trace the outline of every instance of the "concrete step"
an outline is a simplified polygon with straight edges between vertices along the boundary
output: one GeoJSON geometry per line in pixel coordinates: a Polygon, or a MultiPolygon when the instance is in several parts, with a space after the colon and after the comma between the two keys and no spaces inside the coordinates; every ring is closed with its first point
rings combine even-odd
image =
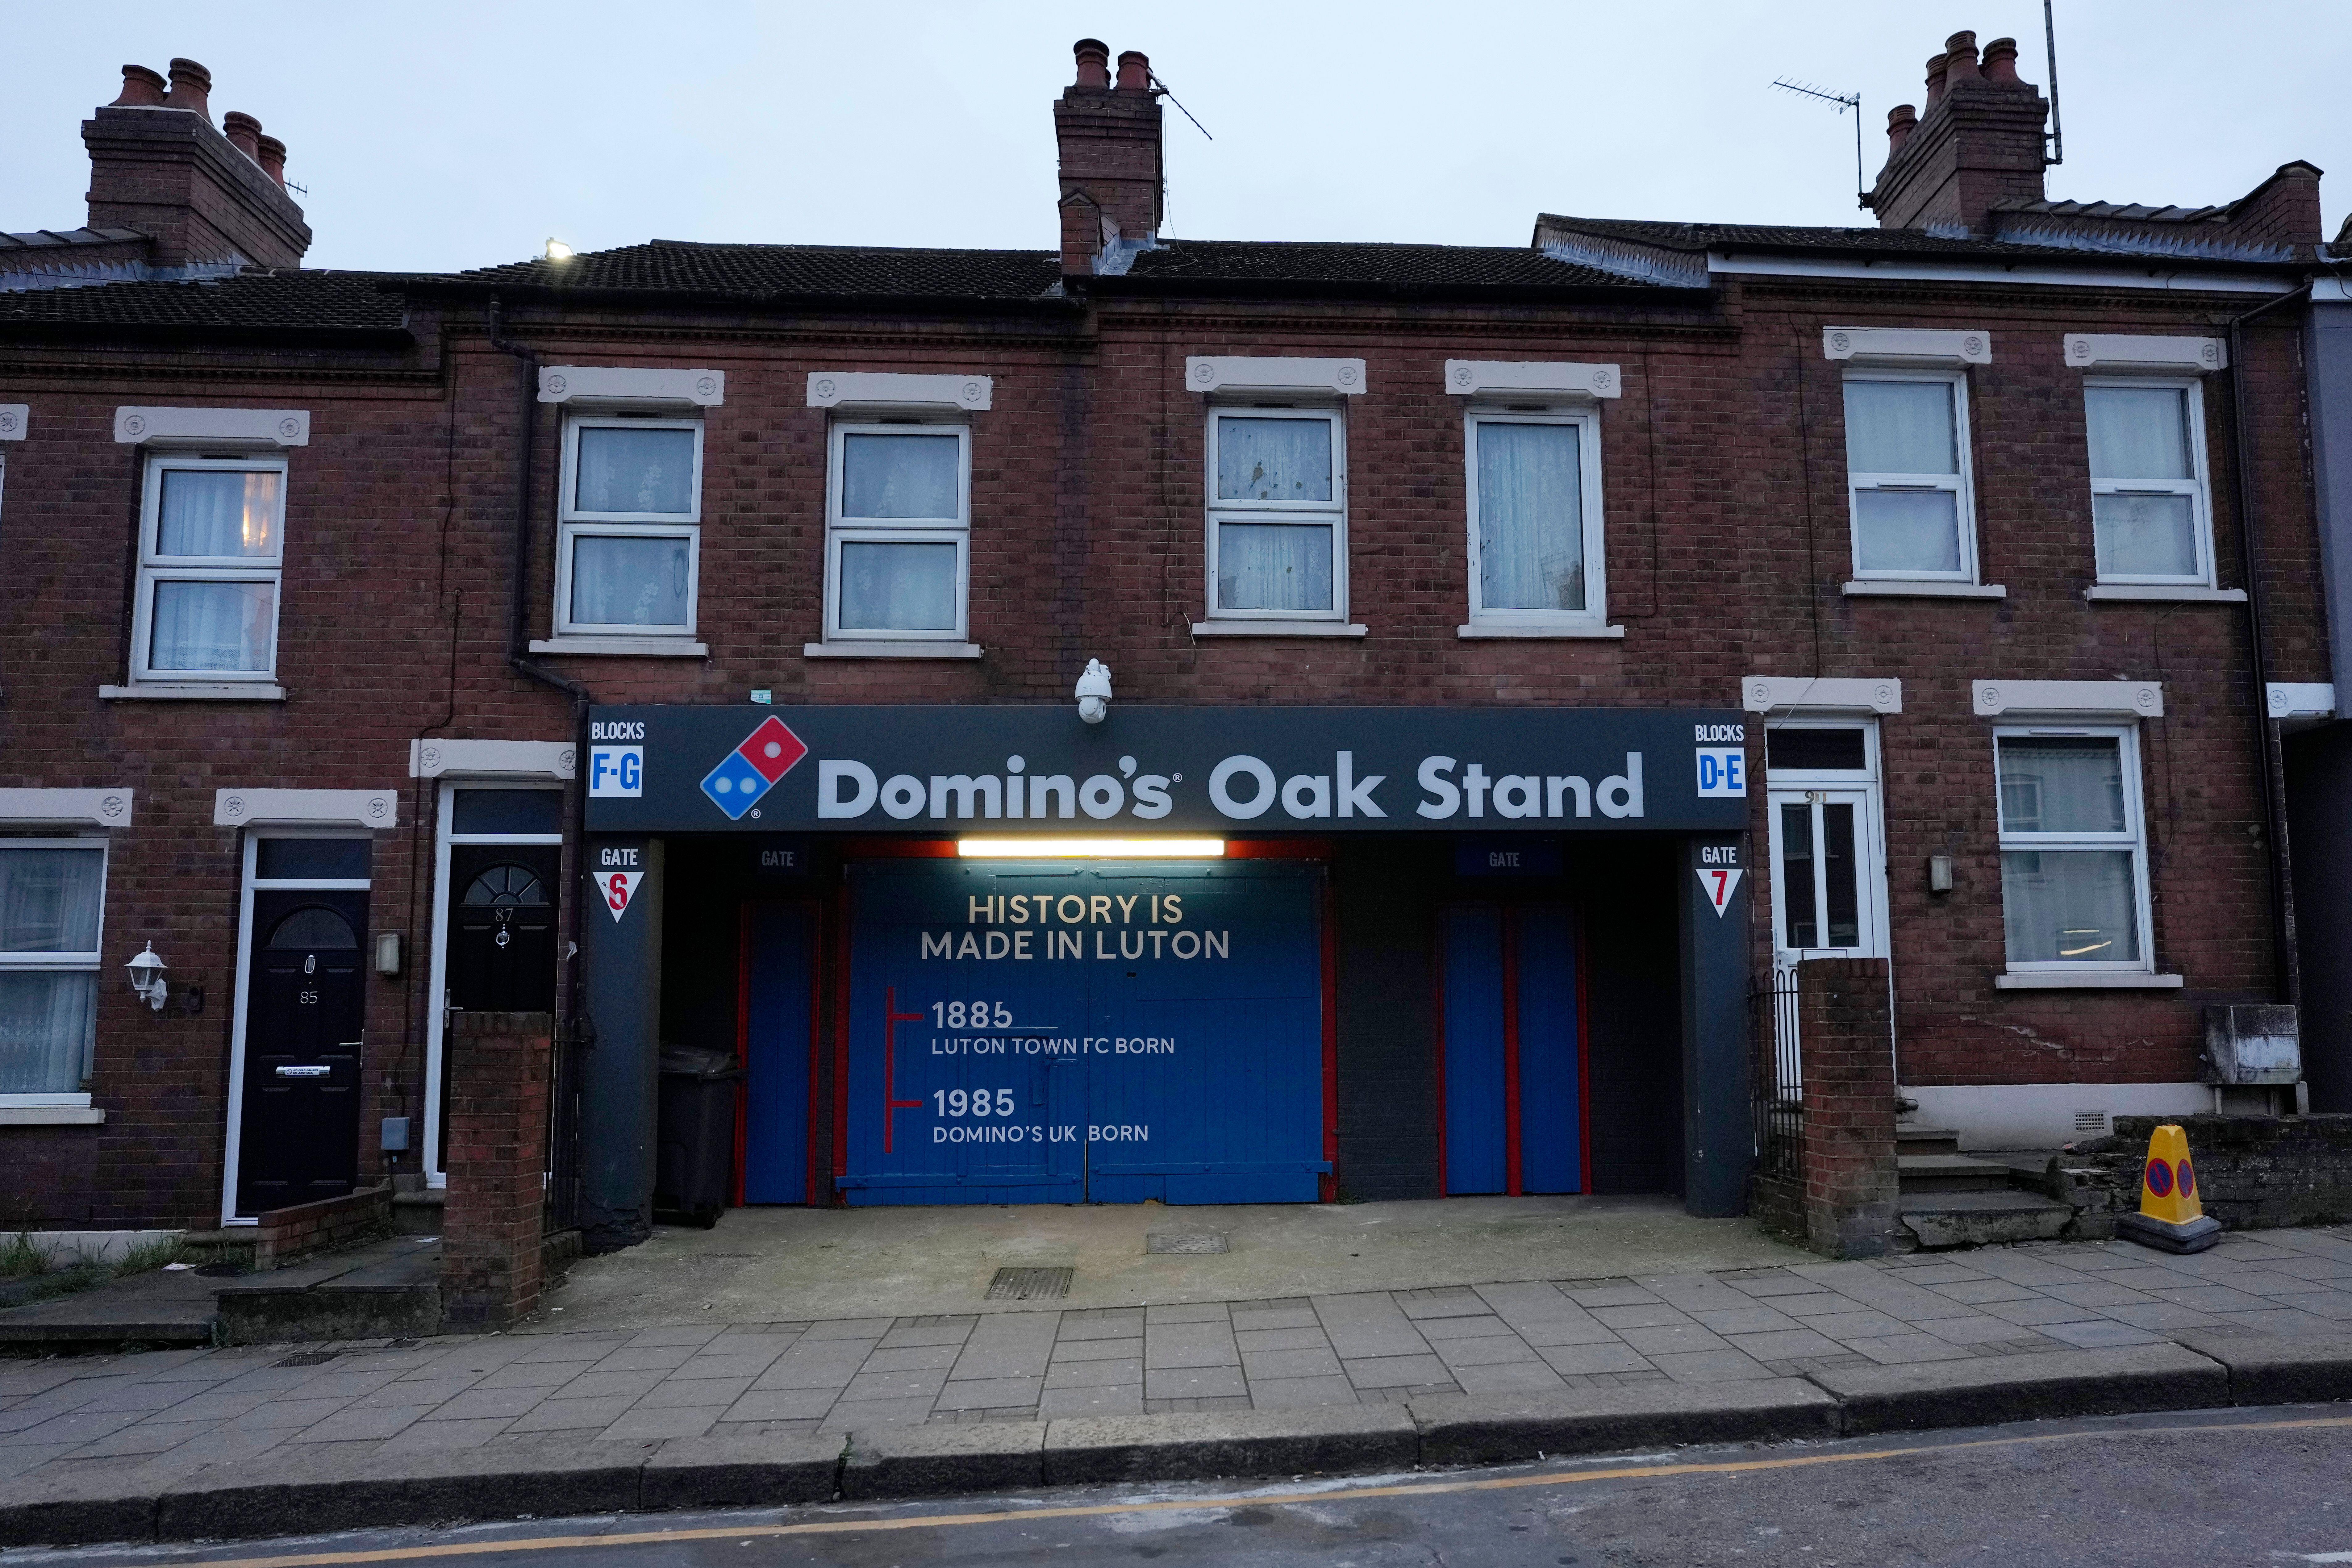
{"type": "Polygon", "coordinates": [[[250,1268],[255,1263],[259,1227],[252,1226],[189,1231],[182,1237],[183,1260],[194,1264],[230,1264],[250,1268]]]}
{"type": "Polygon", "coordinates": [[[1964,1192],[1905,1194],[1899,1203],[1900,1224],[1916,1238],[1918,1248],[1929,1250],[2057,1238],[2074,1216],[2073,1205],[2022,1191],[1964,1192]]]}
{"type": "Polygon", "coordinates": [[[1956,1154],[1916,1154],[1906,1152],[1899,1155],[1897,1161],[1902,1194],[1906,1197],[1929,1194],[2000,1192],[2011,1186],[2011,1172],[2007,1165],[1956,1154]]]}
{"type": "Polygon", "coordinates": [[[437,1237],[400,1236],[226,1284],[217,1293],[217,1342],[230,1345],[348,1339],[422,1337],[438,1333],[441,1322],[440,1248],[437,1237]]]}
{"type": "Polygon", "coordinates": [[[1906,1125],[1897,1125],[1896,1135],[1900,1153],[1924,1155],[1959,1153],[1957,1130],[1906,1125]]]}
{"type": "Polygon", "coordinates": [[[437,1236],[442,1234],[446,1189],[423,1189],[396,1193],[392,1199],[392,1218],[394,1234],[404,1236],[437,1236]]]}

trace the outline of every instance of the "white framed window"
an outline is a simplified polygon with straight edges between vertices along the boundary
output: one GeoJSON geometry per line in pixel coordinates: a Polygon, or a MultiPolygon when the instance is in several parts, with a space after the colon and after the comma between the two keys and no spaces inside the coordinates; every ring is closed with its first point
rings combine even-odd
{"type": "Polygon", "coordinates": [[[2084,399],[2098,581],[2116,584],[2212,585],[2213,560],[2200,385],[2196,379],[2134,377],[2085,378],[2084,399]]]}
{"type": "Polygon", "coordinates": [[[703,427],[700,419],[612,416],[573,416],[564,425],[554,627],[561,637],[690,637],[696,626],[703,427]]]}
{"type": "Polygon", "coordinates": [[[1843,384],[1853,562],[1856,578],[1974,584],[1977,574],[1966,378],[1959,371],[1875,369],[1848,371],[1843,384]]]}
{"type": "Polygon", "coordinates": [[[1592,411],[1471,410],[1465,417],[1471,627],[1573,631],[1598,628],[1606,618],[1598,412],[1592,411]]]}
{"type": "Polygon", "coordinates": [[[107,849],[104,840],[89,838],[0,839],[0,1107],[87,1107],[93,1057],[107,849]]]}
{"type": "Polygon", "coordinates": [[[1344,418],[1337,409],[1277,406],[1215,407],[1209,412],[1206,476],[1209,502],[1206,553],[1208,613],[1211,620],[1345,622],[1348,605],[1348,557],[1344,418]]]}
{"type": "Polygon", "coordinates": [[[970,568],[970,428],[960,422],[908,420],[835,421],[829,436],[825,573],[825,639],[832,642],[964,642],[967,635],[970,568]]]}
{"type": "Polygon", "coordinates": [[[2007,966],[2011,973],[2152,972],[2148,882],[2136,725],[2005,726],[1995,730],[1999,826],[2007,966]]]}
{"type": "Polygon", "coordinates": [[[274,681],[284,552],[286,461],[277,458],[156,454],[146,460],[130,678],[139,681],[274,681]]]}

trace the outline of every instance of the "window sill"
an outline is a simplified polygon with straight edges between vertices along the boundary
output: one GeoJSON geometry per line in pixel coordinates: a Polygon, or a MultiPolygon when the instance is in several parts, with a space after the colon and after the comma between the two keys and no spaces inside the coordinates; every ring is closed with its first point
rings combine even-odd
{"type": "Polygon", "coordinates": [[[803,645],[803,657],[809,658],[979,659],[984,656],[983,647],[967,642],[930,641],[875,641],[812,642],[803,645]]]}
{"type": "Polygon", "coordinates": [[[529,651],[535,654],[576,655],[601,657],[709,658],[709,646],[689,637],[560,636],[548,639],[534,639],[529,643],[529,651]]]}
{"type": "Polygon", "coordinates": [[[2247,602],[2247,591],[2236,589],[2217,589],[2206,586],[2158,584],[2095,584],[2084,589],[2084,597],[2089,601],[2241,604],[2247,602]]]}
{"type": "Polygon", "coordinates": [[[2184,982],[2182,975],[2130,972],[2091,972],[2080,973],[2047,971],[2005,972],[1994,974],[1995,989],[2011,990],[2051,989],[2164,990],[2182,988],[2184,982]]]}
{"type": "Polygon", "coordinates": [[[1364,637],[1369,631],[1365,625],[1330,621],[1213,620],[1192,624],[1191,630],[1193,637],[1364,637]]]}
{"type": "Polygon", "coordinates": [[[104,1123],[106,1114],[103,1110],[83,1105],[0,1105],[0,1126],[95,1126],[104,1123]]]}
{"type": "Polygon", "coordinates": [[[1850,580],[1843,584],[1842,591],[1846,596],[1874,596],[1945,598],[1999,600],[2006,597],[2006,586],[2000,584],[1982,584],[1950,582],[1889,580],[1850,580]]]}
{"type": "Polygon", "coordinates": [[[1498,639],[1622,639],[1626,636],[1623,626],[1518,626],[1472,623],[1457,626],[1457,637],[1466,640],[1498,639]]]}
{"type": "Polygon", "coordinates": [[[100,700],[176,700],[265,702],[286,700],[286,689],[275,683],[152,681],[121,686],[103,685],[98,689],[100,700]]]}

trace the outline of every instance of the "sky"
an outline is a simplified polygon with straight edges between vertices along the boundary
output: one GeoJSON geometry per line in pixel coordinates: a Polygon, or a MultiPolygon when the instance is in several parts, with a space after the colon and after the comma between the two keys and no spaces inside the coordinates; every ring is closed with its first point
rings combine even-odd
{"type": "MultiPolygon", "coordinates": [[[[300,5],[45,5],[12,0],[0,60],[0,229],[70,228],[84,221],[88,167],[79,121],[120,90],[119,65],[194,58],[214,72],[213,115],[243,109],[286,142],[320,267],[439,270],[536,256],[552,236],[583,251],[660,239],[1048,249],[1056,243],[1051,101],[1072,78],[1071,42],[1087,35],[1150,55],[1154,71],[1211,134],[1168,112],[1169,235],[1183,237],[1527,245],[1537,214],[1803,224],[1855,224],[1853,113],[1771,89],[1777,76],[1861,96],[1865,181],[1884,161],[1886,110],[1922,100],[1923,63],[1956,28],[2019,38],[2023,77],[2047,83],[2040,0],[1630,4],[1278,0],[1118,3],[619,4],[593,0],[300,5]]],[[[2200,205],[2232,200],[2294,157],[2339,171],[2322,185],[2331,236],[2352,201],[2352,5],[2318,0],[2056,0],[2065,162],[2047,175],[2053,197],[2200,205]]]]}

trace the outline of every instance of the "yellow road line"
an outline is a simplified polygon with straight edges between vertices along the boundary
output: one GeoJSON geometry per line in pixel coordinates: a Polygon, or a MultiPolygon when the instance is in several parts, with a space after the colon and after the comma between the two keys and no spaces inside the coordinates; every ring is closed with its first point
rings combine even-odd
{"type": "Polygon", "coordinates": [[[190,1568],[336,1568],[340,1565],[416,1562],[447,1557],[810,1535],[834,1535],[1085,1519],[1171,1511],[1196,1511],[1419,1497],[1639,1479],[1741,1474],[2077,1440],[2107,1440],[2161,1433],[2267,1432],[2352,1427],[2352,1416],[2247,1423],[2221,1423],[2024,1435],[1943,1444],[1701,1463],[1607,1467],[1498,1478],[1492,1477],[1298,1492],[861,1520],[824,1520],[785,1524],[646,1531],[251,1557],[233,1560],[184,1559],[190,1568]]]}

